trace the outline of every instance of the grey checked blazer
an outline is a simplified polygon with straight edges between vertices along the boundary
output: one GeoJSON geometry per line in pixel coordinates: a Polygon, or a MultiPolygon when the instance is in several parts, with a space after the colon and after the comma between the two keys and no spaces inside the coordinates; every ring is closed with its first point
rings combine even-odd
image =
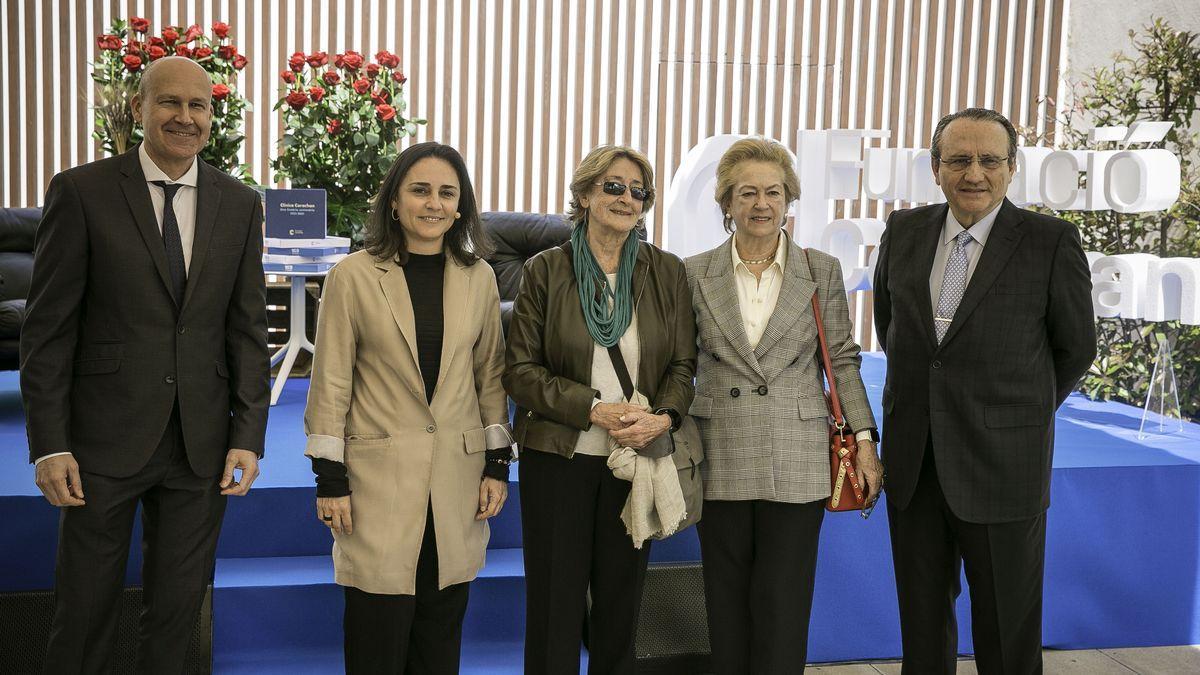
{"type": "Polygon", "coordinates": [[[839,262],[827,254],[810,249],[811,272],[802,249],[790,240],[778,302],[757,347],[751,350],[738,306],[730,239],[718,247],[685,260],[697,325],[698,355],[696,395],[689,412],[696,419],[705,444],[705,500],[763,500],[803,504],[830,496],[830,473],[827,405],[824,397],[817,332],[811,305],[812,294],[817,288],[834,370],[845,417],[853,430],[876,428],[859,373],[860,349],[851,336],[852,330],[839,262]]]}

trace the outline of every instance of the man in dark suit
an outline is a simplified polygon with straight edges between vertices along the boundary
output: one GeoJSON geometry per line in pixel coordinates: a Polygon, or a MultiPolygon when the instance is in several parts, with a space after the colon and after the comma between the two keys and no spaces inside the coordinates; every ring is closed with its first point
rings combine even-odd
{"type": "Polygon", "coordinates": [[[227,495],[244,495],[256,477],[265,434],[269,381],[264,279],[261,266],[261,207],[257,193],[196,158],[209,138],[212,114],[210,77],[194,61],[173,56],[153,63],[144,73],[131,107],[146,139],[129,153],[67,170],[51,179],[36,240],[34,271],[21,344],[21,377],[31,461],[36,463],[36,481],[50,503],[62,507],[56,573],[56,607],[45,665],[45,673],[100,673],[108,667],[117,624],[117,609],[137,503],[143,505],[144,597],[138,670],[149,673],[181,673],[189,637],[213,569],[216,544],[227,495]]]}
{"type": "Polygon", "coordinates": [[[1095,357],[1095,334],[1089,270],[1077,230],[1066,221],[1015,207],[1004,198],[1015,167],[1016,133],[1008,119],[993,111],[975,108],[946,116],[937,124],[931,147],[933,172],[949,203],[892,212],[881,242],[874,282],[876,326],[887,360],[882,447],[888,479],[888,512],[900,610],[905,674],[955,673],[957,630],[954,609],[961,564],[970,586],[976,662],[980,673],[1040,673],[1043,560],[1052,459],[1054,414],[1095,357]]]}

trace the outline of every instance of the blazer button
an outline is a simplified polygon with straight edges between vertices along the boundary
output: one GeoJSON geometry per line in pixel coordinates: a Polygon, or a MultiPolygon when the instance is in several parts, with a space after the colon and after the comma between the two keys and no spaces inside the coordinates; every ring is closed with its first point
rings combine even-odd
{"type": "Polygon", "coordinates": [[[940,369],[942,364],[941,364],[940,360],[934,360],[932,363],[932,367],[935,369],[940,369]]]}
{"type": "Polygon", "coordinates": [[[438,430],[437,429],[436,425],[431,425],[426,426],[426,431],[431,434],[436,432],[438,430]]]}
{"type": "Polygon", "coordinates": [[[756,390],[758,394],[762,396],[766,396],[768,392],[768,387],[765,385],[760,385],[756,390]]]}
{"type": "Polygon", "coordinates": [[[713,353],[712,356],[714,360],[715,361],[719,362],[720,360],[719,355],[713,353]]]}
{"type": "Polygon", "coordinates": [[[735,398],[740,396],[740,392],[739,388],[735,387],[730,390],[730,395],[735,398]]]}
{"type": "Polygon", "coordinates": [[[186,330],[185,326],[180,325],[177,330],[178,334],[183,335],[181,334],[185,334],[186,330]]]}
{"type": "Polygon", "coordinates": [[[174,375],[168,375],[164,377],[164,382],[167,384],[173,384],[177,381],[174,375]]]}

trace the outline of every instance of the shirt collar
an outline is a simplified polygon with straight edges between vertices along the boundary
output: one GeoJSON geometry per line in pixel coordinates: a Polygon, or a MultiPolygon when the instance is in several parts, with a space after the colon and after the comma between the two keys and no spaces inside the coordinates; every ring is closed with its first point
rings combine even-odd
{"type": "MultiPolygon", "coordinates": [[[[788,241],[787,236],[784,230],[780,229],[778,242],[773,261],[773,265],[777,265],[780,272],[783,272],[786,262],[788,246],[787,245],[788,241]]],[[[746,266],[741,260],[737,251],[735,239],[731,237],[731,257],[735,269],[746,266]]]]}
{"type": "Polygon", "coordinates": [[[963,227],[954,216],[952,209],[947,208],[947,214],[942,234],[942,245],[948,245],[964,230],[968,231],[973,239],[981,246],[985,245],[1003,202],[1003,201],[968,229],[963,227]]]}
{"type": "Polygon", "coordinates": [[[187,172],[177,180],[173,180],[155,164],[146,151],[145,144],[141,143],[139,147],[138,154],[141,167],[147,182],[162,181],[189,186],[195,188],[197,184],[198,168],[198,163],[195,158],[187,172]]]}

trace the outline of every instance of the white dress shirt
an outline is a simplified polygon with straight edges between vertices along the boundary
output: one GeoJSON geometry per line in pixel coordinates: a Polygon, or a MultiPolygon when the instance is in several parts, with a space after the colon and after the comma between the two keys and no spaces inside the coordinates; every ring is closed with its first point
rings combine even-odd
{"type": "Polygon", "coordinates": [[[999,210],[999,205],[969,228],[964,228],[955,218],[952,209],[948,209],[946,218],[935,254],[929,280],[931,306],[936,313],[940,296],[946,266],[950,255],[953,250],[955,238],[964,230],[968,231],[972,237],[965,246],[968,260],[967,283],[969,283],[996,218],[999,210]]]}
{"type": "MultiPolygon", "coordinates": [[[[138,154],[141,167],[146,179],[148,189],[159,230],[161,235],[165,200],[165,190],[151,181],[165,181],[169,183],[177,183],[183,186],[176,193],[172,202],[181,240],[185,265],[185,270],[189,270],[195,231],[198,165],[195,159],[187,172],[177,180],[173,181],[150,159],[143,142],[139,147],[138,154]]],[[[34,462],[35,466],[44,460],[57,456],[72,454],[68,451],[46,454],[38,458],[34,462]]]]}
{"type": "Polygon", "coordinates": [[[161,235],[165,197],[165,190],[151,182],[160,181],[181,184],[173,199],[173,208],[177,222],[181,240],[186,270],[190,270],[190,264],[195,231],[198,165],[195,159],[186,173],[177,180],[172,180],[149,158],[144,143],[139,146],[139,160],[146,179],[157,223],[161,235]]]}
{"type": "Polygon", "coordinates": [[[748,340],[752,349],[757,347],[777,303],[782,282],[784,267],[787,261],[788,239],[781,229],[772,262],[762,272],[760,277],[756,277],[742,261],[737,249],[736,236],[731,246],[731,252],[739,307],[748,340]]]}

